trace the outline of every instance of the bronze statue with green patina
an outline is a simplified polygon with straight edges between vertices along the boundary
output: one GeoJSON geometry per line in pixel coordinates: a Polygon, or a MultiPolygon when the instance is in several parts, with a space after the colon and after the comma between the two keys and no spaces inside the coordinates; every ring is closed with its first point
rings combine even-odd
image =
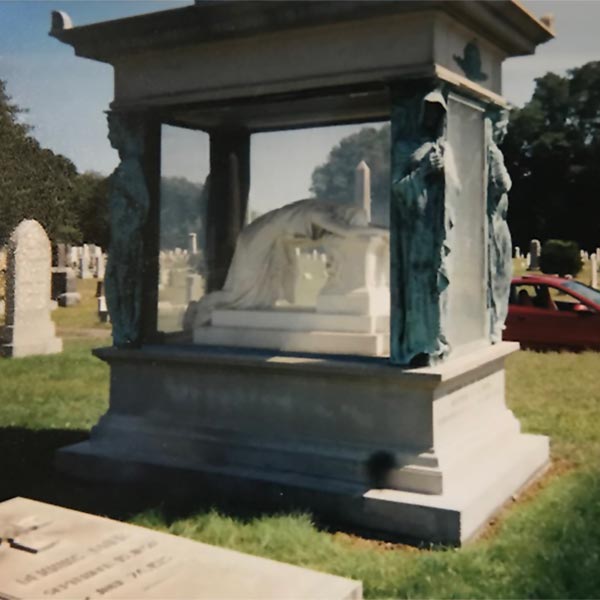
{"type": "Polygon", "coordinates": [[[121,161],[109,179],[110,235],[109,255],[105,279],[106,285],[106,297],[113,328],[113,344],[122,347],[139,345],[141,338],[141,316],[143,261],[143,229],[146,222],[150,201],[142,166],[143,140],[143,125],[139,118],[131,115],[112,113],[108,114],[109,140],[112,146],[118,150],[121,161]]]}
{"type": "Polygon", "coordinates": [[[456,181],[456,171],[451,149],[445,137],[447,105],[443,95],[438,89],[424,95],[418,103],[413,99],[400,100],[396,115],[402,115],[394,128],[392,176],[392,199],[397,231],[395,253],[396,272],[401,275],[395,289],[396,310],[392,330],[392,359],[399,364],[421,366],[438,362],[447,356],[450,350],[445,331],[446,291],[449,283],[448,258],[451,249],[450,234],[453,225],[450,208],[446,201],[446,181],[456,181]]]}

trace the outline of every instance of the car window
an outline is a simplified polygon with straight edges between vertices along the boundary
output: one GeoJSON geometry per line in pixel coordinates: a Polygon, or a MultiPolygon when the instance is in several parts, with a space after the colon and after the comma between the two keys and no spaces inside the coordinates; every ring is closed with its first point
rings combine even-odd
{"type": "Polygon", "coordinates": [[[541,284],[516,284],[512,286],[510,300],[510,304],[527,307],[536,308],[544,310],[558,310],[559,308],[554,299],[553,294],[549,286],[541,284]]]}
{"type": "Polygon", "coordinates": [[[600,304],[600,291],[596,290],[577,281],[572,280],[563,283],[564,287],[573,291],[579,294],[585,298],[596,304],[600,304]]]}
{"type": "Polygon", "coordinates": [[[523,306],[534,306],[534,299],[536,298],[537,294],[535,286],[528,284],[520,284],[511,286],[510,304],[513,304],[523,306]]]}
{"type": "Polygon", "coordinates": [[[565,290],[549,286],[551,296],[558,310],[569,311],[573,311],[575,306],[581,304],[580,300],[565,290]]]}

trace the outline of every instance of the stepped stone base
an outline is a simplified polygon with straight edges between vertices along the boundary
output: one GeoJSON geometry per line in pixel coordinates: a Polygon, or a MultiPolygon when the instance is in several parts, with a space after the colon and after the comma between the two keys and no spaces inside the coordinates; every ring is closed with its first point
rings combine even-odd
{"type": "Polygon", "coordinates": [[[331,520],[374,535],[408,540],[460,544],[475,535],[499,507],[548,465],[548,438],[520,433],[519,423],[504,404],[504,358],[519,346],[504,342],[437,367],[401,370],[380,359],[322,358],[200,348],[148,347],[141,350],[100,349],[96,354],[111,364],[111,406],[86,442],[60,450],[56,460],[59,467],[78,476],[115,480],[155,480],[169,490],[169,482],[197,489],[204,496],[215,496],[261,506],[306,508],[331,520]]]}
{"type": "Polygon", "coordinates": [[[333,353],[368,356],[385,356],[389,354],[389,316],[362,314],[327,314],[308,309],[303,310],[278,308],[267,310],[215,310],[212,315],[212,325],[196,328],[194,332],[194,343],[211,346],[233,346],[245,348],[273,349],[285,352],[333,353]]]}

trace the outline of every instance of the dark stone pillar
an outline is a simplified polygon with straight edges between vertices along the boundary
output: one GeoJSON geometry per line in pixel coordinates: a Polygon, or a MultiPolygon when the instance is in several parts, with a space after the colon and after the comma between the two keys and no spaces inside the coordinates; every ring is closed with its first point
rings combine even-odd
{"type": "Polygon", "coordinates": [[[234,251],[237,238],[245,222],[250,181],[250,135],[247,130],[215,130],[210,133],[210,186],[206,217],[207,231],[206,241],[207,291],[222,289],[234,251]]]}
{"type": "Polygon", "coordinates": [[[145,116],[145,136],[143,160],[143,168],[150,201],[146,224],[143,231],[144,241],[142,315],[141,323],[142,331],[142,342],[147,343],[159,341],[157,329],[159,272],[160,232],[160,192],[161,170],[161,122],[155,116],[145,116]]]}

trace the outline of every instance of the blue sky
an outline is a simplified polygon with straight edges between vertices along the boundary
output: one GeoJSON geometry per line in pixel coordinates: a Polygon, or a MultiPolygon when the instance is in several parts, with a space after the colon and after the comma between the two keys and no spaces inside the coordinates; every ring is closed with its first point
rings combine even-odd
{"type": "MultiPolygon", "coordinates": [[[[51,10],[64,10],[71,16],[75,25],[79,25],[186,5],[192,2],[133,0],[47,0],[0,0],[0,78],[6,80],[9,93],[17,104],[30,110],[22,119],[34,126],[34,134],[41,144],[70,158],[80,171],[93,170],[108,174],[116,165],[118,158],[106,139],[106,126],[103,114],[111,101],[113,88],[112,66],[75,57],[72,48],[48,36],[51,10]]],[[[520,106],[531,97],[535,78],[551,70],[560,73],[591,60],[600,60],[600,38],[597,34],[600,12],[600,0],[530,0],[523,2],[536,16],[554,12],[556,19],[557,39],[538,48],[535,56],[511,59],[504,64],[504,96],[520,106]]],[[[344,127],[321,130],[257,136],[253,143],[253,180],[251,199],[256,208],[263,209],[272,204],[279,204],[306,196],[313,168],[324,161],[330,148],[354,128],[344,127]]],[[[175,135],[171,131],[165,140],[165,170],[168,174],[185,176],[198,181],[202,181],[207,167],[206,140],[200,135],[175,135]],[[196,155],[204,156],[205,169],[191,168],[192,146],[196,155]]]]}

